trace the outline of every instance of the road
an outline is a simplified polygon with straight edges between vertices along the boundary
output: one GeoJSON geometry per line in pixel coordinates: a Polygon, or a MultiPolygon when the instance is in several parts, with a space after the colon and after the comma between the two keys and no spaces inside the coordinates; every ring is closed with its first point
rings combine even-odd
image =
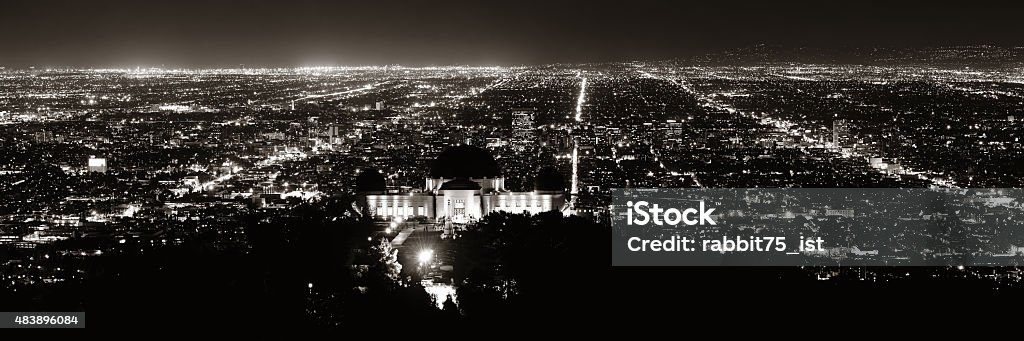
{"type": "MultiPolygon", "coordinates": [[[[575,211],[576,204],[579,191],[579,179],[578,175],[579,161],[579,152],[578,141],[573,141],[572,162],[572,170],[570,196],[570,213],[575,211]]],[[[583,106],[586,99],[587,78],[582,76],[582,72],[578,72],[577,77],[581,79],[580,84],[580,88],[575,111],[575,119],[578,123],[582,122],[583,106]]]]}
{"type": "MultiPolygon", "coordinates": [[[[675,84],[685,91],[692,94],[703,102],[704,106],[756,120],[761,124],[772,127],[791,136],[799,136],[804,140],[818,148],[828,149],[843,158],[861,160],[866,162],[869,156],[861,154],[855,151],[844,150],[825,141],[820,141],[808,135],[799,129],[795,123],[766,115],[757,115],[739,110],[708,95],[697,92],[683,79],[672,79],[653,75],[645,71],[637,70],[642,76],[669,82],[675,84]]],[[[958,188],[950,179],[932,175],[934,172],[915,170],[905,166],[903,173],[916,176],[920,179],[927,181],[934,187],[951,188],[958,188]]],[[[884,169],[872,168],[880,173],[886,173],[884,169]]],[[[901,160],[893,160],[894,162],[902,164],[901,160]]]]}

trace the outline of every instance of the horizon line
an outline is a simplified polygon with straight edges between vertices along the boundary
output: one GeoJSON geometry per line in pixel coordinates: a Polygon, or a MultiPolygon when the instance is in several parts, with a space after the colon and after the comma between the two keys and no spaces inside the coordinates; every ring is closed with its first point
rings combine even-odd
{"type": "MultiPolygon", "coordinates": [[[[132,65],[128,66],[98,65],[34,65],[22,63],[7,65],[0,64],[0,70],[112,70],[256,70],[351,69],[395,68],[418,69],[443,68],[522,68],[567,65],[585,65],[627,63],[650,63],[665,62],[714,56],[726,52],[757,48],[790,49],[811,49],[829,51],[848,51],[881,49],[902,50],[923,50],[943,48],[980,48],[1024,49],[1024,45],[1005,45],[986,43],[953,44],[912,47],[877,46],[852,46],[840,48],[832,48],[816,46],[792,46],[773,44],[754,44],[742,47],[725,48],[697,54],[671,57],[639,58],[629,58],[602,60],[557,61],[538,63],[453,63],[449,64],[429,63],[400,63],[337,65],[278,65],[256,64],[250,68],[247,63],[217,64],[199,64],[187,66],[177,65],[167,66],[165,62],[159,65],[132,65]]],[[[853,65],[864,64],[870,61],[854,62],[825,61],[819,62],[791,61],[795,63],[812,64],[853,65]]],[[[766,61],[737,63],[747,65],[773,63],[783,63],[787,61],[766,61]]],[[[926,60],[910,64],[927,64],[926,60]]],[[[845,58],[857,58],[862,56],[849,55],[845,58]]]]}

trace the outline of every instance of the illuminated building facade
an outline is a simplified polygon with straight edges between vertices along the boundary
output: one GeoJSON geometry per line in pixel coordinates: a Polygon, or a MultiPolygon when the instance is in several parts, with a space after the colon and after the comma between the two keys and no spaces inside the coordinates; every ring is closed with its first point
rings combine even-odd
{"type": "Polygon", "coordinates": [[[425,217],[445,222],[466,223],[479,219],[489,213],[498,211],[535,214],[548,211],[565,211],[566,207],[564,179],[558,171],[549,167],[542,168],[536,175],[533,192],[512,192],[505,189],[505,179],[498,164],[486,150],[468,145],[461,145],[444,150],[433,162],[429,176],[424,181],[424,188],[419,191],[405,192],[389,191],[381,174],[373,169],[362,170],[357,177],[357,192],[360,202],[374,217],[388,219],[418,217],[425,217]]]}
{"type": "Polygon", "coordinates": [[[527,146],[535,143],[534,128],[535,109],[516,109],[512,111],[512,124],[514,144],[517,150],[525,150],[527,146]]]}
{"type": "Polygon", "coordinates": [[[841,119],[833,121],[832,140],[833,144],[838,147],[844,147],[850,145],[850,122],[847,120],[843,120],[841,119]]]}
{"type": "Polygon", "coordinates": [[[104,158],[90,157],[88,160],[88,171],[90,172],[107,173],[107,160],[104,158]]]}

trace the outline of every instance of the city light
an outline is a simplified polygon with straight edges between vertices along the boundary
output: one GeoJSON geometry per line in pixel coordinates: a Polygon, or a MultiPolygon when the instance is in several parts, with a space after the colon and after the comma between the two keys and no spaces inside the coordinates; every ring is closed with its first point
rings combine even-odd
{"type": "Polygon", "coordinates": [[[425,249],[420,251],[417,255],[417,260],[420,265],[426,264],[432,261],[434,255],[434,251],[431,249],[425,249]]]}
{"type": "Polygon", "coordinates": [[[576,102],[575,115],[575,122],[582,122],[582,114],[583,105],[586,99],[587,78],[582,76],[582,73],[578,71],[577,76],[580,80],[580,88],[578,97],[576,102]]]}
{"type": "MultiPolygon", "coordinates": [[[[760,216],[744,210],[777,199],[750,194],[749,207],[721,209],[722,221],[741,225],[736,229],[686,229],[696,235],[777,232],[767,222],[782,219],[803,234],[828,234],[836,244],[791,256],[831,260],[840,269],[809,266],[791,269],[813,280],[902,281],[955,277],[1006,287],[1024,285],[1019,267],[977,269],[974,259],[995,264],[1016,262],[1024,250],[1013,233],[976,227],[995,221],[1009,227],[1024,217],[1024,207],[1012,189],[1024,187],[1020,173],[1024,80],[1019,65],[975,67],[981,57],[1024,55],[1020,50],[975,46],[946,48],[918,61],[906,59],[923,51],[871,51],[885,62],[845,64],[789,62],[734,65],[737,57],[766,57],[738,52],[730,57],[706,56],[698,62],[683,60],[503,67],[433,66],[293,67],[64,69],[0,69],[5,91],[0,97],[0,193],[0,252],[0,287],[43,293],[55,286],[114,282],[110,274],[131,273],[93,269],[191,252],[193,245],[227,259],[305,259],[288,253],[330,245],[327,265],[295,278],[306,281],[337,275],[360,280],[343,289],[327,278],[319,286],[321,293],[375,291],[359,281],[376,276],[393,285],[416,288],[415,277],[439,305],[463,287],[481,255],[502,255],[525,239],[530,247],[564,247],[602,229],[568,229],[549,235],[532,235],[561,219],[582,226],[604,227],[632,216],[615,202],[618,189],[643,191],[670,188],[932,188],[978,192],[977,199],[916,207],[885,224],[865,224],[865,213],[842,205],[797,204],[787,197],[785,207],[760,216]],[[941,233],[927,226],[960,218],[968,233],[941,233]],[[946,263],[925,269],[891,269],[920,257],[946,263]],[[895,233],[894,246],[883,246],[861,237],[895,233]],[[852,269],[847,265],[862,261],[887,267],[852,269]],[[989,194],[983,188],[1006,188],[989,194]]],[[[489,288],[541,287],[543,283],[517,283],[518,259],[479,260],[502,270],[489,288]]],[[[652,234],[674,234],[660,217],[651,221],[652,234]]],[[[896,204],[878,206],[894,212],[896,204]]]]}

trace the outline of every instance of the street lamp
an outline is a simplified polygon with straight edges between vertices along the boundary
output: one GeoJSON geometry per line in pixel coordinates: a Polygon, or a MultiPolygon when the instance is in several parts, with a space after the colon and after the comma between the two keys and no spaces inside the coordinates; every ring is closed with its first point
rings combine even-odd
{"type": "Polygon", "coordinates": [[[420,265],[428,263],[432,260],[434,253],[435,252],[431,249],[423,249],[418,253],[417,258],[420,265]]]}

